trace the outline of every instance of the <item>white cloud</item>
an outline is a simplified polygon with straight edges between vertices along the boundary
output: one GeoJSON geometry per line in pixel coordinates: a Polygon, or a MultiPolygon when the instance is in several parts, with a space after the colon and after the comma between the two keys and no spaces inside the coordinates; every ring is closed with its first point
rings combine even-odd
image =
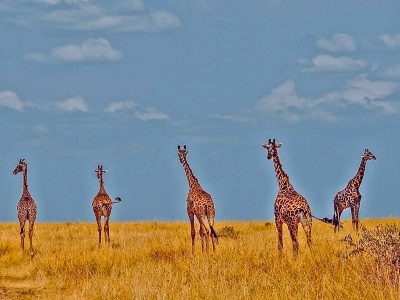
{"type": "Polygon", "coordinates": [[[133,32],[137,31],[146,32],[160,32],[169,30],[182,26],[179,18],[167,11],[163,10],[148,10],[142,0],[134,0],[102,1],[100,4],[99,1],[71,0],[37,0],[31,1],[30,5],[25,5],[25,1],[9,0],[3,0],[2,5],[9,14],[8,22],[13,22],[20,25],[28,27],[36,27],[40,28],[47,27],[58,29],[85,31],[116,31],[133,32]]]}
{"type": "Polygon", "coordinates": [[[119,51],[114,49],[109,43],[108,41],[102,38],[97,39],[90,39],[79,44],[69,44],[64,46],[58,47],[53,49],[49,55],[45,55],[40,53],[29,53],[23,58],[33,60],[39,62],[49,62],[56,61],[71,62],[94,61],[114,61],[119,59],[123,56],[119,51]]]}
{"type": "Polygon", "coordinates": [[[351,58],[347,57],[335,57],[328,55],[321,54],[316,57],[312,61],[312,68],[305,70],[310,71],[331,71],[338,72],[349,71],[353,71],[361,69],[367,66],[367,63],[361,60],[355,60],[351,58]]]}
{"type": "Polygon", "coordinates": [[[391,48],[400,48],[400,34],[397,34],[392,36],[388,34],[385,34],[380,36],[381,40],[383,41],[385,45],[391,48]]]}
{"type": "Polygon", "coordinates": [[[69,4],[73,4],[86,3],[90,1],[88,0],[33,0],[32,2],[44,3],[50,5],[57,5],[63,3],[69,4]]]}
{"type": "Polygon", "coordinates": [[[155,108],[148,107],[144,109],[145,110],[135,112],[136,117],[144,121],[151,120],[164,120],[169,119],[168,115],[165,114],[165,113],[157,111],[155,108]]]}
{"type": "Polygon", "coordinates": [[[255,103],[256,110],[268,113],[275,113],[279,112],[281,117],[290,122],[298,122],[302,117],[318,119],[328,122],[336,122],[339,118],[332,112],[339,108],[343,110],[347,109],[351,105],[355,105],[369,110],[380,109],[387,115],[400,113],[400,101],[387,99],[396,92],[398,86],[395,82],[387,81],[370,81],[365,74],[347,81],[343,88],[340,90],[331,91],[320,97],[315,99],[308,99],[298,96],[296,91],[294,82],[289,80],[272,90],[270,94],[255,103]],[[298,108],[296,111],[291,110],[292,107],[298,108]]]}
{"type": "Polygon", "coordinates": [[[166,11],[154,11],[147,14],[141,15],[106,15],[106,14],[87,20],[83,20],[74,24],[73,27],[76,30],[106,30],[126,32],[133,32],[137,31],[146,32],[154,32],[165,31],[174,28],[179,27],[181,24],[178,18],[166,11]]]}
{"type": "Polygon", "coordinates": [[[148,107],[143,108],[141,105],[136,103],[132,101],[127,101],[125,102],[114,102],[109,105],[106,109],[104,109],[105,112],[116,113],[114,112],[120,111],[133,110],[134,112],[135,117],[136,117],[144,121],[151,120],[164,120],[169,119],[168,115],[155,109],[156,108],[148,107]]]}
{"type": "Polygon", "coordinates": [[[251,122],[255,120],[252,119],[243,117],[238,117],[230,115],[226,115],[212,114],[211,116],[215,118],[226,120],[228,120],[239,123],[251,122]]]}
{"type": "Polygon", "coordinates": [[[388,81],[371,81],[364,75],[356,78],[347,82],[345,88],[343,92],[342,97],[346,100],[351,104],[358,104],[363,106],[369,108],[381,107],[386,114],[392,114],[398,112],[398,104],[393,102],[380,100],[385,98],[390,95],[394,93],[397,87],[396,83],[388,81]]]}
{"type": "Polygon", "coordinates": [[[137,104],[132,101],[129,101],[125,102],[114,102],[109,105],[104,111],[113,113],[117,111],[122,110],[134,109],[134,108],[139,105],[137,104]]]}
{"type": "Polygon", "coordinates": [[[399,102],[395,102],[387,100],[383,100],[394,93],[396,90],[398,85],[396,83],[389,81],[372,81],[367,78],[366,75],[362,75],[348,81],[342,90],[330,92],[315,101],[316,105],[329,103],[344,107],[350,104],[353,105],[358,105],[368,109],[381,108],[385,114],[394,114],[399,112],[399,102]]]}
{"type": "Polygon", "coordinates": [[[25,105],[14,92],[10,91],[0,91],[0,108],[5,107],[16,110],[21,112],[22,111],[24,110],[25,105]]]}
{"type": "Polygon", "coordinates": [[[76,96],[65,100],[66,101],[58,102],[56,103],[57,107],[65,111],[71,112],[76,111],[80,111],[85,112],[89,111],[89,109],[87,105],[85,100],[81,97],[80,96],[76,96]]]}
{"type": "Polygon", "coordinates": [[[265,97],[257,102],[256,101],[255,107],[257,110],[264,111],[272,111],[285,110],[289,107],[293,107],[300,108],[304,107],[306,104],[306,99],[298,97],[295,88],[295,84],[292,80],[288,80],[281,85],[273,89],[270,94],[265,97]]]}
{"type": "Polygon", "coordinates": [[[339,34],[334,34],[332,38],[330,40],[326,39],[317,39],[316,43],[318,47],[331,52],[339,52],[341,51],[352,52],[356,50],[356,44],[354,40],[350,35],[341,33],[337,33],[339,34]]]}

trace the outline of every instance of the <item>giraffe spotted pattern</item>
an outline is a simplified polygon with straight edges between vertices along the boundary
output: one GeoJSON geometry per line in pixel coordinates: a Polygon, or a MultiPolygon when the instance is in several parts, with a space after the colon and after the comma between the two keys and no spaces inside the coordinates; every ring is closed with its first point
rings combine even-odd
{"type": "Polygon", "coordinates": [[[351,209],[352,223],[353,229],[358,230],[359,216],[360,203],[362,197],[359,191],[359,188],[362,182],[364,176],[366,164],[368,160],[376,160],[376,157],[366,148],[361,158],[361,162],[358,170],[356,174],[348,183],[345,189],[342,190],[337,193],[333,200],[334,206],[334,219],[333,221],[335,226],[334,231],[335,233],[340,227],[340,218],[342,213],[346,208],[350,207],[351,209]]]}
{"type": "Polygon", "coordinates": [[[267,160],[273,159],[274,166],[278,185],[278,194],[275,201],[274,208],[275,222],[278,233],[278,250],[281,254],[283,247],[283,224],[285,223],[288,228],[292,242],[293,252],[296,256],[298,252],[298,224],[301,223],[306,235],[308,247],[311,247],[312,216],[310,208],[306,199],[294,189],[289,180],[289,176],[284,172],[278,154],[277,148],[281,147],[281,143],[275,143],[275,139],[273,140],[269,139],[268,144],[262,144],[263,147],[268,150],[267,155],[267,160]]]}
{"type": "Polygon", "coordinates": [[[104,217],[104,228],[105,242],[110,245],[109,226],[109,220],[112,210],[113,203],[116,203],[122,200],[118,197],[116,198],[117,202],[113,202],[107,193],[104,186],[103,174],[108,171],[104,169],[102,165],[98,165],[98,168],[94,171],[97,173],[97,177],[99,181],[99,191],[93,200],[92,205],[98,227],[99,243],[99,248],[101,244],[101,230],[102,232],[101,218],[104,217]]]}
{"type": "Polygon", "coordinates": [[[218,237],[216,232],[213,227],[214,226],[215,210],[213,201],[211,195],[205,192],[194,175],[187,161],[186,157],[188,152],[186,146],[180,147],[178,144],[178,156],[186,174],[189,186],[189,190],[186,202],[187,202],[187,213],[190,221],[191,227],[192,254],[195,254],[195,234],[194,217],[196,216],[200,224],[200,234],[202,246],[202,250],[204,253],[204,239],[207,252],[209,251],[209,238],[211,237],[213,248],[215,251],[215,244],[218,243],[218,237]],[[206,227],[205,218],[208,218],[209,229],[206,227]]]}
{"type": "Polygon", "coordinates": [[[17,209],[20,226],[21,246],[24,251],[25,228],[24,230],[26,221],[29,220],[29,230],[30,252],[32,258],[34,255],[32,242],[34,226],[37,214],[37,206],[28,189],[28,165],[24,159],[20,159],[16,167],[13,172],[14,176],[15,175],[23,171],[22,195],[17,205],[17,209]]]}

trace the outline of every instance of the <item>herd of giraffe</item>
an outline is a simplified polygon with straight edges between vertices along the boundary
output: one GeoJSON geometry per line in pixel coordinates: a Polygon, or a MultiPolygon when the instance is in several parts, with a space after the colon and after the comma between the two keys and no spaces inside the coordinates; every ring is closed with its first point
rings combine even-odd
{"type": "MultiPolygon", "coordinates": [[[[268,143],[262,145],[267,151],[267,160],[272,159],[278,184],[278,192],[274,206],[275,223],[278,233],[278,250],[280,254],[283,249],[283,224],[287,225],[290,234],[294,254],[298,254],[298,226],[300,222],[306,234],[308,247],[311,247],[312,218],[317,218],[312,215],[310,207],[306,199],[296,191],[290,182],[289,177],[284,171],[278,155],[278,149],[283,145],[270,139],[268,143]]],[[[218,242],[218,236],[214,228],[215,208],[211,195],[202,188],[189,165],[186,157],[188,153],[186,145],[182,147],[178,145],[178,156],[186,175],[189,187],[188,195],[186,200],[187,206],[187,212],[191,227],[191,235],[192,253],[195,254],[195,216],[198,220],[200,227],[199,233],[203,251],[209,252],[209,240],[211,240],[214,251],[218,242]],[[206,218],[208,222],[207,227],[206,218]]],[[[377,159],[367,148],[361,157],[361,163],[355,176],[350,180],[345,188],[336,194],[333,201],[334,207],[333,219],[324,218],[318,220],[333,224],[335,233],[341,226],[340,218],[343,211],[350,206],[351,212],[353,229],[358,230],[359,214],[361,195],[359,191],[363,178],[367,161],[377,159]]],[[[13,172],[14,176],[23,171],[22,194],[17,206],[18,217],[20,225],[21,246],[24,251],[25,223],[29,222],[30,255],[33,259],[34,254],[32,242],[34,226],[37,213],[37,206],[28,189],[28,164],[21,158],[13,172]]],[[[113,204],[122,201],[117,196],[113,202],[104,187],[103,175],[106,171],[101,164],[97,166],[96,172],[99,183],[99,191],[93,200],[92,205],[98,227],[99,245],[101,245],[102,225],[101,226],[102,216],[104,219],[104,234],[106,243],[110,245],[109,222],[113,204]]]]}

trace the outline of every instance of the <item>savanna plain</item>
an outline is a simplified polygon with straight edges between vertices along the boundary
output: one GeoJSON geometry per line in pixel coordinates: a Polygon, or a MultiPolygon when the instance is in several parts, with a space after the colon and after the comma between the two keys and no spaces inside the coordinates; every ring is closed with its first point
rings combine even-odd
{"type": "MultiPolygon", "coordinates": [[[[200,238],[196,235],[196,254],[191,255],[190,222],[110,222],[111,245],[98,247],[97,227],[95,223],[39,223],[35,224],[34,244],[35,254],[32,260],[27,249],[23,252],[20,247],[19,228],[17,223],[0,223],[0,299],[304,299],[400,299],[399,276],[400,246],[399,231],[400,219],[382,219],[378,220],[361,220],[362,229],[357,232],[352,230],[350,221],[343,221],[344,229],[334,234],[332,225],[315,220],[313,224],[313,249],[307,247],[303,230],[299,227],[300,250],[297,258],[293,256],[290,238],[286,227],[284,227],[284,247],[282,255],[277,254],[277,233],[273,222],[216,222],[215,227],[220,236],[216,251],[202,254],[200,238]],[[380,237],[387,243],[388,235],[391,242],[380,249],[373,236],[364,237],[374,231],[390,226],[380,237]],[[365,243],[372,243],[379,253],[367,252],[365,243]]],[[[24,245],[29,246],[27,236],[24,245]]]]}

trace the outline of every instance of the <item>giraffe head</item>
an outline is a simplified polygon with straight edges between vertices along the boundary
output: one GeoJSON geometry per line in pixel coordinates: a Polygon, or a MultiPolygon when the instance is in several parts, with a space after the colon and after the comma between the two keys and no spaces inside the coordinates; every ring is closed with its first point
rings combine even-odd
{"type": "Polygon", "coordinates": [[[280,148],[282,145],[282,143],[275,143],[275,139],[271,140],[272,139],[269,139],[268,144],[262,144],[262,147],[266,148],[268,150],[267,154],[267,158],[269,161],[272,157],[276,157],[277,153],[277,148],[280,148]]]}
{"type": "Polygon", "coordinates": [[[100,181],[102,179],[103,173],[107,172],[107,170],[103,169],[103,166],[102,165],[98,165],[98,168],[95,170],[93,170],[97,173],[97,177],[100,181]]]}
{"type": "Polygon", "coordinates": [[[182,148],[179,144],[178,147],[178,156],[181,163],[183,163],[183,162],[186,158],[186,156],[188,152],[186,148],[186,146],[185,144],[182,148]]]}
{"type": "Polygon", "coordinates": [[[16,167],[13,172],[14,175],[18,174],[20,172],[24,172],[27,168],[27,162],[26,164],[25,159],[20,159],[16,167]]]}
{"type": "Polygon", "coordinates": [[[362,156],[362,159],[366,161],[371,160],[376,160],[376,157],[367,149],[366,148],[362,156]]]}

